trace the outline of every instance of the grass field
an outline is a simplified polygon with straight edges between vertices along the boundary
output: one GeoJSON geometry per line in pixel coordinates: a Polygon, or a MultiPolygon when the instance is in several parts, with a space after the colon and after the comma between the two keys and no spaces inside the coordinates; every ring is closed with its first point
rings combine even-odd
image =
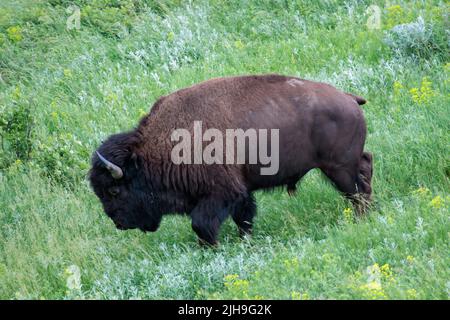
{"type": "Polygon", "coordinates": [[[262,1],[234,0],[230,1],[74,0],[26,1],[1,1],[0,13],[0,299],[53,299],[152,299],[156,298],[223,299],[449,299],[450,293],[450,183],[449,4],[445,1],[369,1],[344,0],[262,1]],[[366,218],[355,220],[351,207],[318,172],[311,172],[299,183],[297,195],[290,198],[284,190],[257,194],[258,212],[252,239],[240,240],[231,219],[223,225],[218,249],[201,249],[186,217],[170,216],[165,218],[158,232],[147,234],[136,231],[117,231],[102,209],[86,180],[91,152],[110,134],[133,128],[160,95],[217,76],[272,72],[327,82],[341,89],[364,96],[369,102],[363,106],[369,130],[366,148],[374,154],[374,207],[366,218]],[[80,29],[76,26],[77,12],[72,3],[80,7],[80,29]]]}

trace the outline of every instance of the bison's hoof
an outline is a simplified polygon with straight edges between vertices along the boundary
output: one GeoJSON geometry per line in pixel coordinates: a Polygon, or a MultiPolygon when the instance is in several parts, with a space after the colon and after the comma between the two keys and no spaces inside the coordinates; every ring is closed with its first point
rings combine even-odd
{"type": "Polygon", "coordinates": [[[242,239],[251,237],[252,233],[252,229],[239,229],[239,235],[241,239],[242,237],[242,239]]]}

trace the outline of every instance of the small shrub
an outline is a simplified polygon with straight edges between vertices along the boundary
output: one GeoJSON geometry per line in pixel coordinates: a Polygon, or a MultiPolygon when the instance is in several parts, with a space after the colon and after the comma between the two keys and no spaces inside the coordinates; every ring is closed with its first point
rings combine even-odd
{"type": "Polygon", "coordinates": [[[32,148],[32,131],[34,123],[30,110],[30,107],[25,104],[21,103],[14,106],[13,108],[4,110],[0,113],[0,131],[1,147],[3,151],[2,156],[0,159],[0,167],[7,167],[17,159],[26,160],[28,159],[32,148]]]}
{"type": "Polygon", "coordinates": [[[120,36],[124,31],[127,32],[132,27],[134,18],[137,10],[133,2],[131,1],[123,1],[116,3],[112,2],[110,3],[103,3],[95,1],[90,4],[86,5],[81,8],[81,21],[97,29],[105,36],[116,37],[120,36]]]}
{"type": "Polygon", "coordinates": [[[448,47],[448,37],[444,35],[442,30],[435,25],[425,22],[423,18],[419,17],[415,22],[397,25],[388,31],[385,36],[385,42],[397,55],[415,56],[421,58],[428,58],[434,54],[439,54],[446,55],[448,47]]]}
{"type": "Polygon", "coordinates": [[[34,164],[41,169],[51,178],[60,183],[66,184],[78,181],[83,178],[84,174],[87,173],[89,156],[88,148],[75,136],[69,133],[57,134],[49,137],[47,141],[36,141],[36,149],[33,154],[33,164],[34,164]]]}

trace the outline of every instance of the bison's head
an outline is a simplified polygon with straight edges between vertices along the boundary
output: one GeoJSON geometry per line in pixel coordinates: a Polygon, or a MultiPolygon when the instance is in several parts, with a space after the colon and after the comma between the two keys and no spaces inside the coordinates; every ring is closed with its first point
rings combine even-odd
{"type": "Polygon", "coordinates": [[[92,166],[89,177],[92,188],[102,203],[105,212],[113,221],[118,229],[124,230],[138,228],[143,231],[156,231],[159,226],[162,215],[160,200],[157,193],[153,189],[147,173],[142,161],[136,152],[137,139],[133,135],[133,133],[123,133],[112,136],[105,142],[100,147],[93,155],[92,160],[92,166]]]}

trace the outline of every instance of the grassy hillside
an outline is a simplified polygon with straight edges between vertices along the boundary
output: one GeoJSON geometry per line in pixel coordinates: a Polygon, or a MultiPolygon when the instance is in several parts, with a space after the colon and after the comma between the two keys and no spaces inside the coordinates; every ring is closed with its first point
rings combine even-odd
{"type": "Polygon", "coordinates": [[[368,1],[345,0],[264,1],[232,0],[197,1],[107,0],[57,0],[39,1],[13,0],[0,3],[0,298],[63,299],[193,298],[376,299],[448,299],[450,294],[450,215],[450,162],[449,155],[450,121],[448,5],[445,1],[368,1]],[[200,249],[186,217],[166,217],[156,234],[116,230],[88,185],[86,178],[91,153],[107,136],[134,127],[160,95],[216,76],[274,72],[327,82],[341,89],[364,96],[369,102],[364,108],[369,130],[366,148],[374,154],[374,207],[367,218],[355,221],[351,207],[318,172],[312,172],[300,183],[295,198],[281,190],[257,194],[258,209],[253,238],[241,241],[231,220],[224,224],[220,237],[221,246],[216,249],[200,249]],[[78,15],[73,3],[80,7],[80,29],[72,18],[67,31],[67,19],[78,15]],[[368,28],[376,22],[377,7],[380,13],[380,28],[368,28]]]}

